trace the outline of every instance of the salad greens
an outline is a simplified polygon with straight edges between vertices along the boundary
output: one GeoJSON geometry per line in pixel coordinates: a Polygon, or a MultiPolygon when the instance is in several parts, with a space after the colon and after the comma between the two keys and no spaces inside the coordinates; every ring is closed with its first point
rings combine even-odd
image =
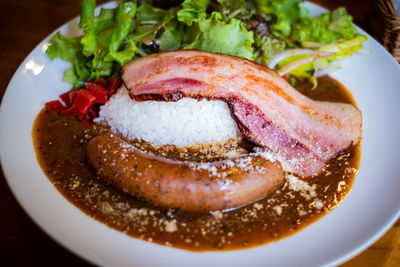
{"type": "Polygon", "coordinates": [[[291,32],[292,25],[308,17],[308,10],[300,5],[304,0],[287,0],[283,1],[269,0],[256,0],[257,10],[261,13],[270,14],[274,14],[277,16],[277,20],[272,26],[275,35],[279,35],[288,36],[291,32]]]}
{"type": "Polygon", "coordinates": [[[309,17],[308,10],[301,5],[304,0],[185,0],[179,5],[164,9],[157,6],[150,1],[125,1],[113,9],[101,9],[99,15],[95,15],[95,0],[82,0],[80,21],[77,27],[82,30],[83,35],[71,38],[66,37],[58,32],[52,38],[46,52],[51,59],[59,58],[72,63],[72,67],[65,72],[64,80],[78,87],[82,86],[84,81],[92,81],[102,77],[108,78],[120,75],[121,67],[131,60],[154,53],[182,49],[197,49],[236,56],[256,61],[261,64],[268,65],[277,58],[282,58],[282,52],[287,56],[272,65],[282,69],[291,63],[288,74],[307,78],[315,82],[318,73],[332,67],[330,62],[351,56],[355,52],[361,49],[366,37],[358,34],[352,24],[352,18],[343,7],[314,18],[309,17]],[[292,49],[314,49],[300,55],[292,55],[292,49]]]}
{"type": "Polygon", "coordinates": [[[183,9],[179,10],[177,13],[177,19],[181,22],[185,23],[188,26],[192,26],[193,22],[197,22],[207,17],[207,13],[206,12],[208,6],[210,2],[209,0],[187,0],[182,3],[182,5],[183,9]]]}
{"type": "Polygon", "coordinates": [[[80,42],[82,45],[82,54],[87,57],[93,56],[92,65],[95,66],[99,63],[99,58],[98,47],[96,39],[94,20],[95,0],[84,0],[81,7],[81,18],[80,22],[77,27],[78,28],[83,30],[84,34],[80,42]]]}
{"type": "Polygon", "coordinates": [[[242,22],[234,17],[225,22],[219,12],[213,12],[209,18],[198,20],[193,27],[196,27],[197,32],[194,38],[193,42],[183,47],[185,49],[197,49],[219,53],[224,53],[252,60],[254,52],[252,45],[254,41],[253,33],[245,28],[242,22]]]}
{"type": "Polygon", "coordinates": [[[351,25],[352,21],[352,17],[347,12],[344,8],[339,8],[328,13],[323,14],[315,18],[306,18],[302,20],[297,24],[293,25],[291,36],[292,40],[302,45],[300,46],[313,48],[332,43],[342,39],[350,39],[354,38],[358,35],[355,28],[351,25]]]}
{"type": "Polygon", "coordinates": [[[122,65],[126,63],[131,59],[131,55],[133,55],[138,51],[135,43],[131,40],[129,40],[126,48],[120,51],[119,50],[120,46],[124,41],[129,32],[134,16],[136,12],[136,5],[131,2],[125,2],[118,6],[116,10],[115,19],[115,27],[111,35],[111,38],[109,46],[109,51],[106,55],[104,59],[105,61],[109,62],[114,60],[118,62],[122,65]]]}

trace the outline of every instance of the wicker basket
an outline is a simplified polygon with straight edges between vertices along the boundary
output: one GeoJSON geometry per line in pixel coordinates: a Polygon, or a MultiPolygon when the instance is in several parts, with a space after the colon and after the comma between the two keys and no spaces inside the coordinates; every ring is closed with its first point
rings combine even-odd
{"type": "Polygon", "coordinates": [[[394,57],[400,64],[400,16],[397,16],[392,0],[375,0],[372,6],[371,32],[394,57]]]}

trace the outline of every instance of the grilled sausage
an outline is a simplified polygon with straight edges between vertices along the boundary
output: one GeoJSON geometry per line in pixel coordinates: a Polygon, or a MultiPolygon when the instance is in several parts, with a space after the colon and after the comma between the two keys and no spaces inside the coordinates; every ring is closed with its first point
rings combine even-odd
{"type": "Polygon", "coordinates": [[[87,148],[87,159],[90,165],[96,170],[96,174],[102,179],[127,193],[131,194],[157,205],[172,208],[177,208],[188,211],[209,211],[230,209],[244,205],[266,196],[280,185],[284,178],[282,169],[279,163],[270,161],[257,154],[217,162],[201,163],[178,161],[152,156],[139,150],[125,141],[112,134],[103,134],[93,137],[89,142],[87,148]]]}

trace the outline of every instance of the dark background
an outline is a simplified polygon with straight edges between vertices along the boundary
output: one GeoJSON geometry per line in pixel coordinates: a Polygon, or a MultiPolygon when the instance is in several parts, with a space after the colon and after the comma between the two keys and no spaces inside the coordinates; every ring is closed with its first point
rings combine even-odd
{"type": "MultiPolygon", "coordinates": [[[[80,13],[80,0],[0,0],[0,6],[0,100],[2,99],[8,83],[23,60],[36,45],[50,33],[80,13]]],[[[63,266],[78,266],[89,265],[85,261],[75,256],[59,245],[38,228],[24,212],[14,198],[5,180],[2,170],[0,170],[0,262],[2,266],[18,265],[28,265],[32,266],[56,264],[63,266]]],[[[396,232],[399,227],[398,222],[388,234],[366,251],[347,264],[354,266],[361,266],[365,263],[384,263],[389,254],[393,249],[392,245],[396,232]]],[[[329,9],[344,5],[354,18],[355,23],[369,32],[369,21],[371,17],[371,1],[353,0],[314,0],[319,4],[329,9]]],[[[99,4],[107,2],[103,0],[96,3],[99,4]]],[[[397,255],[399,249],[397,240],[397,255]]]]}

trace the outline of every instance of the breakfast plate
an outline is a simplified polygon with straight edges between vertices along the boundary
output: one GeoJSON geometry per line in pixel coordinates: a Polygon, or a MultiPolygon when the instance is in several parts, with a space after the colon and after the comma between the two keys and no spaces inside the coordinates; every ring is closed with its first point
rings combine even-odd
{"type": "MultiPolygon", "coordinates": [[[[132,265],[145,266],[202,266],[206,265],[227,266],[241,266],[245,265],[258,266],[286,266],[294,264],[304,266],[337,265],[356,255],[373,243],[396,221],[400,214],[400,167],[397,156],[400,146],[397,134],[400,129],[400,123],[397,117],[400,112],[399,100],[400,67],[390,54],[370,36],[358,28],[360,33],[367,35],[369,40],[363,45],[365,49],[371,51],[370,55],[355,55],[347,60],[341,69],[331,74],[351,91],[359,108],[363,115],[363,136],[360,169],[353,185],[351,193],[333,210],[328,214],[296,234],[273,243],[249,249],[233,251],[197,253],[159,245],[135,239],[108,227],[86,215],[64,198],[47,178],[37,162],[32,140],[32,129],[33,121],[45,102],[56,98],[60,94],[68,90],[70,85],[62,81],[64,72],[70,64],[57,59],[52,61],[44,54],[53,33],[39,44],[23,62],[10,82],[3,99],[0,112],[0,159],[8,184],[21,205],[30,217],[49,235],[69,250],[95,264],[118,266],[132,265]]],[[[78,34],[75,26],[79,19],[74,19],[58,29],[64,34],[71,36],[78,34]]],[[[319,15],[326,10],[308,2],[306,6],[312,15],[319,15]]],[[[115,3],[109,3],[106,7],[114,7],[115,3]]]]}

